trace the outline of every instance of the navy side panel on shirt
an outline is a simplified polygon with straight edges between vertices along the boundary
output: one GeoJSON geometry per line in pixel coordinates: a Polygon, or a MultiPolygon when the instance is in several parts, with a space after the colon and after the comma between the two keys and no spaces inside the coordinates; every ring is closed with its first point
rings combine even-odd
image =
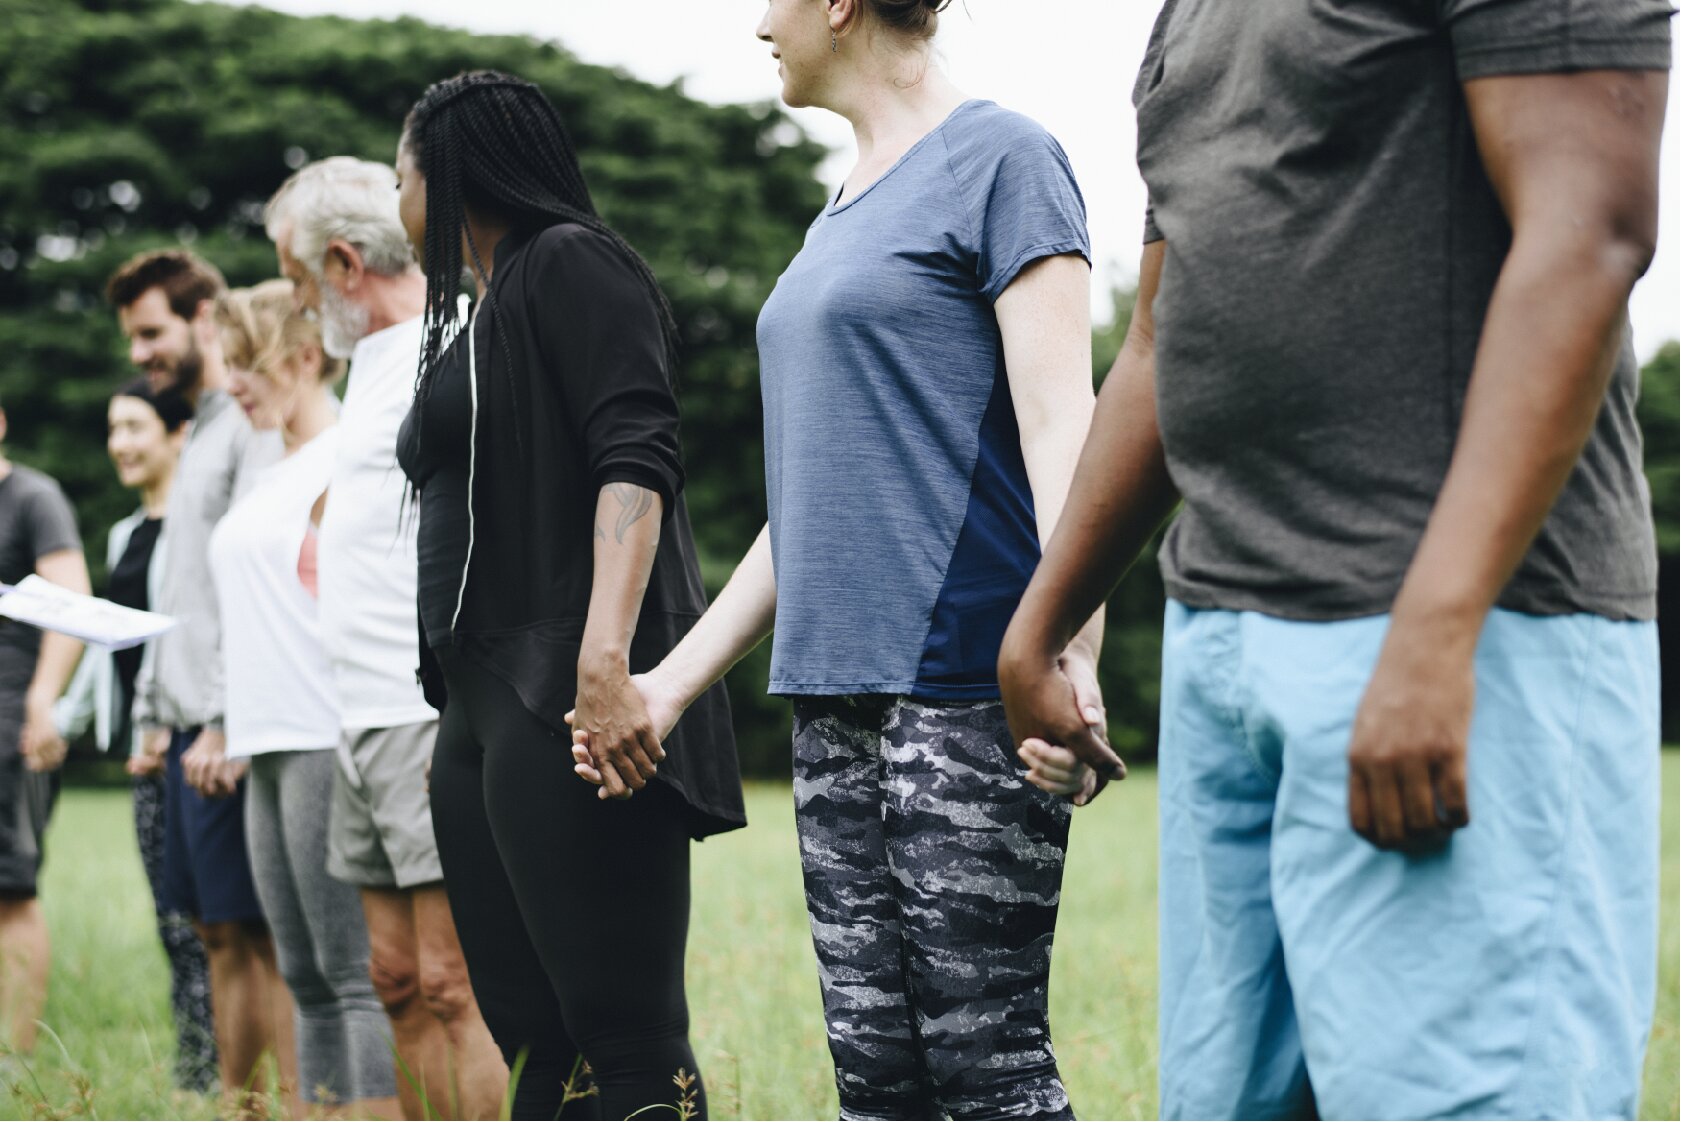
{"type": "Polygon", "coordinates": [[[1008,384],[1001,367],[980,431],[980,442],[966,515],[934,609],[912,696],[949,698],[997,696],[995,668],[1003,635],[1039,560],[1040,550],[1032,497],[1008,384]]]}

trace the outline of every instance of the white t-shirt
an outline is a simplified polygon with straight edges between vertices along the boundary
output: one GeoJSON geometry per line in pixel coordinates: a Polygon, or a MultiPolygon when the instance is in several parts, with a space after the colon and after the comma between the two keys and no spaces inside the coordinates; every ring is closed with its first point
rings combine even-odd
{"type": "Polygon", "coordinates": [[[436,719],[414,678],[418,655],[416,532],[419,512],[403,511],[404,475],[395,461],[398,430],[411,405],[422,334],[420,317],[366,336],[354,348],[339,427],[342,434],[319,535],[319,589],[323,639],[329,652],[345,728],[359,729],[387,728],[436,719]]]}
{"type": "Polygon", "coordinates": [[[209,560],[222,622],[221,644],[226,694],[225,728],[228,757],[246,757],[269,752],[330,749],[338,744],[341,728],[337,697],[321,635],[316,600],[303,585],[298,569],[313,506],[328,485],[339,441],[339,428],[335,425],[259,475],[250,490],[230,508],[210,536],[209,560]]]}

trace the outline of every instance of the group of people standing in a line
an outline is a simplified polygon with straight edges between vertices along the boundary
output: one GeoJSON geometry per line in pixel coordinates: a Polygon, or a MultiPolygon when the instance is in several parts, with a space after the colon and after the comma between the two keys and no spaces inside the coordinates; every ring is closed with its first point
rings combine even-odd
{"type": "MultiPolygon", "coordinates": [[[[785,101],[828,108],[854,123],[860,154],[759,317],[768,524],[708,607],[684,503],[673,316],[646,262],[597,215],[560,116],[529,82],[481,71],[432,85],[406,118],[394,168],[340,156],[298,170],[267,204],[282,279],[235,291],[185,249],[140,255],[108,287],[140,378],[110,399],[109,452],[142,507],[110,531],[108,597],[179,621],[143,651],[84,657],[63,637],[0,627],[2,757],[0,945],[13,1044],[27,1048],[46,973],[34,875],[62,737],[91,721],[102,745],[132,748],[137,828],[173,973],[182,1085],[250,1087],[268,1053],[304,1099],[353,1112],[495,1116],[512,1066],[514,1118],[625,1117],[660,1103],[706,1114],[684,992],[690,841],[746,825],[722,674],[774,630],[770,692],[792,698],[798,844],[843,1117],[1072,1117],[1048,1032],[1048,974],[1070,815],[1125,772],[1108,744],[1096,672],[1104,599],[1170,512],[1161,728],[1161,1113],[1171,1117],[1631,1116],[1656,992],[1657,698],[1654,535],[1641,466],[1625,302],[1651,253],[1671,14],[1663,0],[1362,2],[1357,20],[1312,4],[1165,4],[1138,78],[1139,165],[1150,191],[1138,302],[1120,358],[1093,398],[1085,208],[1065,153],[1034,121],[957,91],[929,54],[942,0],[771,0],[758,32],[779,61],[785,101]]],[[[0,480],[0,581],[31,572],[86,588],[74,519],[50,480],[15,465],[0,480]]]]}

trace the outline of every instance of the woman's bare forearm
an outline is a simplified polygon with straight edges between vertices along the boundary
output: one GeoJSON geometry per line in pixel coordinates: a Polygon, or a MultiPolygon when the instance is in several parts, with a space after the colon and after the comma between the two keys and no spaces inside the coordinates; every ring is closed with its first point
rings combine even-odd
{"type": "Polygon", "coordinates": [[[721,678],[731,667],[767,637],[773,631],[776,606],[776,586],[768,527],[763,528],[720,594],[696,624],[663,661],[657,673],[665,677],[686,706],[721,678]]]}
{"type": "Polygon", "coordinates": [[[1139,298],[1127,339],[1099,396],[1071,484],[1042,559],[1006,637],[1006,657],[1052,662],[1097,614],[1110,593],[1179,500],[1169,476],[1156,416],[1153,300],[1163,264],[1164,244],[1147,246],[1142,263],[1139,298]]]}

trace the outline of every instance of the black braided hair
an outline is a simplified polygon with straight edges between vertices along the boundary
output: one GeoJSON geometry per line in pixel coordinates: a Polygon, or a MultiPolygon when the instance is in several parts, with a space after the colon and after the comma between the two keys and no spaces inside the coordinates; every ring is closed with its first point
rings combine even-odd
{"type": "MultiPolygon", "coordinates": [[[[403,141],[427,185],[423,255],[427,282],[421,355],[415,388],[417,441],[422,435],[423,406],[430,393],[434,373],[456,329],[464,234],[474,268],[482,278],[489,276],[466,222],[467,208],[502,218],[517,232],[532,233],[561,222],[572,222],[606,236],[625,256],[646,287],[658,311],[668,365],[675,374],[678,342],[676,325],[668,301],[645,260],[598,216],[568,133],[556,108],[535,84],[495,71],[472,71],[431,85],[406,116],[403,141]]],[[[492,287],[485,288],[497,340],[512,358],[492,287]]],[[[519,408],[518,386],[511,368],[508,375],[516,412],[519,408]]],[[[525,453],[518,426],[514,427],[522,458],[525,453]]]]}

